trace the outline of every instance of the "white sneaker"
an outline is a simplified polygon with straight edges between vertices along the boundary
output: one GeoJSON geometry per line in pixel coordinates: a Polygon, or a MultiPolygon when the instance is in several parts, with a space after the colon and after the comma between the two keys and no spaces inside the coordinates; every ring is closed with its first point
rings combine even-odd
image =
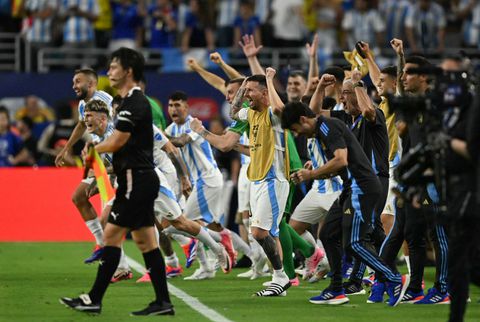
{"type": "Polygon", "coordinates": [[[198,268],[193,274],[189,276],[184,278],[184,280],[198,280],[211,279],[215,277],[215,271],[211,271],[205,270],[202,268],[198,268]]]}
{"type": "Polygon", "coordinates": [[[251,267],[251,269],[243,273],[238,274],[237,277],[244,278],[251,278],[253,274],[253,270],[251,267]]]}

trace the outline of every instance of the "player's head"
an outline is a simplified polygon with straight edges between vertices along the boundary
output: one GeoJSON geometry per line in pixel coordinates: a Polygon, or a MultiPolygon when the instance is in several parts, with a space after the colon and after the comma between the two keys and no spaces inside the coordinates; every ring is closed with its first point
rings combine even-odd
{"type": "Polygon", "coordinates": [[[96,72],[92,69],[88,68],[81,69],[75,70],[73,80],[73,85],[72,87],[78,99],[83,100],[90,98],[93,94],[97,87],[98,80],[98,76],[96,72]]]}
{"type": "Polygon", "coordinates": [[[390,94],[394,94],[396,90],[396,86],[397,68],[394,66],[387,66],[380,70],[379,81],[377,85],[378,91],[379,96],[384,96],[390,93],[390,94]]]}
{"type": "Polygon", "coordinates": [[[357,116],[360,112],[356,95],[354,89],[352,80],[350,78],[346,78],[348,79],[345,79],[342,86],[341,101],[344,105],[345,111],[349,114],[353,116],[357,116]]]}
{"type": "Polygon", "coordinates": [[[405,91],[414,94],[424,94],[424,93],[428,87],[428,74],[410,73],[409,74],[409,70],[417,68],[428,68],[432,65],[423,57],[414,55],[406,58],[405,65],[403,70],[403,74],[401,80],[403,84],[405,91]]]}
{"type": "Polygon", "coordinates": [[[232,104],[234,98],[237,92],[244,80],[244,78],[235,78],[233,79],[228,79],[225,81],[226,91],[225,100],[230,104],[232,104]]]}
{"type": "Polygon", "coordinates": [[[302,70],[296,70],[290,72],[288,78],[286,92],[287,90],[288,101],[290,102],[295,101],[299,101],[306,90],[307,84],[307,78],[305,74],[302,70]]]}
{"type": "Polygon", "coordinates": [[[281,120],[282,128],[291,130],[295,136],[302,135],[309,137],[313,137],[315,133],[316,116],[309,107],[305,104],[301,102],[288,102],[285,106],[283,111],[281,115],[281,120]]]}
{"type": "Polygon", "coordinates": [[[184,124],[186,119],[188,115],[188,102],[187,104],[188,97],[186,93],[182,91],[176,91],[170,95],[168,102],[168,112],[173,122],[177,124],[184,124]]]}
{"type": "Polygon", "coordinates": [[[244,96],[248,101],[250,107],[254,110],[259,110],[263,107],[267,107],[269,105],[267,85],[266,84],[266,79],[264,75],[261,75],[253,75],[247,78],[245,95],[244,96]]]}
{"type": "Polygon", "coordinates": [[[108,75],[111,86],[117,89],[122,88],[128,82],[137,84],[143,77],[145,60],[142,54],[132,49],[122,47],[112,53],[110,65],[107,75],[108,75]]]}
{"type": "Polygon", "coordinates": [[[103,136],[108,122],[109,116],[109,111],[108,107],[106,103],[100,100],[90,100],[85,106],[84,110],[85,122],[86,127],[88,133],[93,133],[98,135],[103,136]]]}
{"type": "Polygon", "coordinates": [[[3,134],[7,132],[10,126],[10,122],[9,111],[5,106],[0,106],[0,133],[3,134]]]}

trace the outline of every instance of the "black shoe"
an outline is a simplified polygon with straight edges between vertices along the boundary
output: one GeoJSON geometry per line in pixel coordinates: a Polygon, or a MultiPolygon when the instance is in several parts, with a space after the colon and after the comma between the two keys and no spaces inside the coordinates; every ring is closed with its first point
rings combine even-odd
{"type": "Polygon", "coordinates": [[[361,283],[357,283],[352,281],[348,281],[343,283],[343,288],[346,296],[347,295],[361,295],[366,294],[366,292],[363,288],[361,283]]]}
{"type": "Polygon", "coordinates": [[[75,310],[88,313],[96,314],[100,314],[101,312],[101,304],[93,304],[88,294],[82,294],[77,298],[70,298],[66,297],[60,298],[60,303],[75,310]]]}
{"type": "Polygon", "coordinates": [[[156,303],[158,302],[151,302],[145,309],[138,311],[132,312],[131,315],[134,316],[140,316],[161,315],[174,315],[175,313],[174,309],[172,304],[164,302],[161,304],[156,303]]]}
{"type": "Polygon", "coordinates": [[[238,260],[234,267],[235,268],[250,268],[252,264],[252,261],[248,257],[244,255],[240,260],[238,260]]]}

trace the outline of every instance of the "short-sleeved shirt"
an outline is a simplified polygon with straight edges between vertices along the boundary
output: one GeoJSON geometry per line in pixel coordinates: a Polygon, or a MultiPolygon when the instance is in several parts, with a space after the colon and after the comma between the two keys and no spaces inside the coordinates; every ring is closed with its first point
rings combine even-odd
{"type": "Polygon", "coordinates": [[[127,132],[132,134],[124,146],[113,154],[113,164],[114,170],[117,175],[124,173],[128,169],[154,169],[153,154],[153,139],[152,116],[150,105],[147,99],[139,87],[134,87],[128,93],[118,108],[116,129],[121,132],[127,132]]]}
{"type": "Polygon", "coordinates": [[[21,151],[23,147],[23,143],[21,138],[10,131],[9,131],[2,135],[0,133],[0,167],[8,167],[12,166],[8,159],[9,156],[15,156],[21,151]]]}
{"type": "MultiPolygon", "coordinates": [[[[316,169],[321,167],[328,162],[327,159],[326,154],[320,143],[317,139],[313,138],[308,138],[308,148],[309,154],[313,169],[316,169]]],[[[320,193],[329,194],[342,190],[341,178],[337,176],[329,179],[315,179],[312,188],[320,193]]]]}
{"type": "Polygon", "coordinates": [[[241,36],[242,35],[248,34],[249,35],[254,34],[255,30],[259,28],[260,26],[260,21],[258,17],[257,16],[253,16],[245,20],[241,17],[237,16],[234,21],[234,26],[235,28],[239,28],[241,36]]]}
{"type": "Polygon", "coordinates": [[[369,43],[371,47],[377,46],[381,46],[384,44],[376,44],[375,33],[383,32],[385,29],[385,23],[377,10],[372,9],[365,12],[361,12],[356,10],[347,11],[342,22],[342,29],[351,31],[348,34],[348,42],[349,48],[353,48],[356,42],[360,39],[369,43]]]}
{"type": "MultiPolygon", "coordinates": [[[[91,99],[92,100],[100,100],[106,103],[109,110],[109,115],[111,118],[113,114],[112,109],[112,104],[111,104],[113,99],[112,96],[107,93],[103,91],[95,91],[91,99]]],[[[84,100],[80,100],[79,104],[78,105],[78,111],[79,121],[84,121],[84,112],[85,106],[87,102],[84,100]]]]}
{"type": "MultiPolygon", "coordinates": [[[[94,40],[93,22],[84,17],[76,16],[68,16],[64,24],[63,33],[63,39],[65,43],[69,43],[90,42],[94,40]]],[[[100,11],[98,3],[96,0],[61,0],[59,8],[60,15],[66,15],[71,7],[78,7],[82,11],[91,13],[98,17],[100,11]]]]}
{"type": "Polygon", "coordinates": [[[137,28],[142,26],[143,20],[139,14],[137,8],[136,4],[125,5],[118,3],[114,2],[112,6],[113,24],[112,39],[136,39],[136,34],[137,28]]]}
{"type": "Polygon", "coordinates": [[[151,35],[150,42],[150,48],[170,48],[175,46],[176,34],[176,30],[170,30],[167,23],[161,19],[154,17],[153,13],[158,10],[162,10],[165,16],[169,16],[175,21],[177,21],[177,12],[168,6],[164,9],[160,9],[158,5],[152,4],[148,10],[149,17],[151,15],[150,28],[151,35]]]}
{"type": "Polygon", "coordinates": [[[341,120],[319,116],[316,125],[317,130],[315,138],[319,141],[326,154],[327,160],[334,158],[334,152],[338,149],[347,149],[347,157],[348,165],[346,169],[340,173],[344,183],[344,191],[350,188],[353,193],[380,192],[379,182],[373,170],[369,160],[365,154],[360,144],[354,135],[341,120]]]}
{"type": "Polygon", "coordinates": [[[175,173],[175,168],[167,154],[163,151],[163,147],[170,141],[162,131],[157,127],[157,126],[153,125],[154,144],[154,148],[153,152],[154,158],[154,162],[155,166],[165,173],[175,173]]]}
{"type": "Polygon", "coordinates": [[[439,30],[445,28],[446,24],[446,17],[442,6],[432,1],[428,10],[426,11],[422,11],[418,3],[411,7],[406,17],[405,26],[413,29],[416,43],[419,48],[428,49],[435,48],[439,45],[438,32],[439,30]]]}
{"type": "Polygon", "coordinates": [[[360,144],[363,148],[365,153],[370,161],[375,172],[379,176],[389,178],[389,164],[388,160],[389,152],[389,143],[385,117],[383,113],[380,109],[376,109],[376,116],[374,122],[370,122],[360,115],[353,121],[352,116],[343,111],[331,111],[331,116],[340,119],[350,128],[360,144]]]}
{"type": "MultiPolygon", "coordinates": [[[[92,133],[91,135],[93,144],[94,143],[98,143],[102,142],[112,135],[115,129],[113,122],[108,122],[106,130],[103,136],[99,136],[99,135],[92,133]]],[[[102,153],[101,156],[103,160],[108,162],[108,164],[112,164],[113,158],[113,157],[112,153],[102,153]]]]}

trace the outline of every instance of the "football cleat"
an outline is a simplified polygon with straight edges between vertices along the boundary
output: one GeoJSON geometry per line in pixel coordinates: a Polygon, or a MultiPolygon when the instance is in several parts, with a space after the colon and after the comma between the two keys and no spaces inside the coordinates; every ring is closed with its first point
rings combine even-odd
{"type": "Polygon", "coordinates": [[[235,265],[236,261],[237,254],[234,248],[232,240],[230,231],[226,229],[224,229],[220,232],[221,238],[221,244],[224,246],[227,253],[230,258],[230,262],[232,267],[235,265]]]}
{"type": "Polygon", "coordinates": [[[388,294],[390,298],[389,297],[388,305],[392,306],[396,306],[399,304],[403,297],[410,281],[410,277],[409,275],[406,275],[402,276],[402,282],[400,283],[391,282],[387,282],[387,294],[388,294]]]}
{"type": "Polygon", "coordinates": [[[385,283],[379,282],[375,282],[372,286],[370,294],[366,302],[370,304],[375,303],[383,303],[383,296],[385,292],[385,283]]]}
{"type": "Polygon", "coordinates": [[[166,269],[166,276],[167,278],[171,278],[182,275],[183,271],[183,270],[181,266],[177,267],[168,266],[167,264],[166,269]]]}
{"type": "Polygon", "coordinates": [[[114,274],[111,280],[111,283],[116,283],[123,280],[128,280],[133,278],[133,273],[128,269],[117,269],[114,274]]]}
{"type": "Polygon", "coordinates": [[[326,288],[328,289],[323,290],[321,294],[317,296],[310,298],[309,302],[314,304],[331,305],[338,305],[350,302],[348,298],[345,294],[343,290],[339,291],[334,291],[330,289],[326,288]]]}
{"type": "Polygon", "coordinates": [[[151,280],[149,272],[146,272],[143,276],[138,279],[137,279],[136,283],[147,283],[151,282],[151,280]]]}
{"type": "Polygon", "coordinates": [[[427,295],[424,296],[423,299],[418,300],[413,304],[450,304],[450,297],[448,293],[449,292],[441,293],[437,288],[433,287],[428,290],[427,295]]]}
{"type": "Polygon", "coordinates": [[[98,245],[96,245],[92,254],[86,259],[84,261],[85,264],[90,264],[96,261],[100,260],[103,254],[104,248],[98,245]]]}
{"type": "Polygon", "coordinates": [[[182,245],[183,250],[186,257],[186,261],[185,266],[187,268],[191,267],[191,266],[196,258],[197,254],[198,242],[198,240],[194,238],[191,238],[189,243],[185,245],[182,245]]]}
{"type": "Polygon", "coordinates": [[[184,280],[198,280],[211,279],[215,277],[215,271],[211,271],[205,270],[202,268],[198,268],[193,274],[189,276],[184,278],[184,280]]]}
{"type": "Polygon", "coordinates": [[[175,313],[174,309],[172,304],[164,302],[161,304],[156,303],[158,302],[151,302],[145,309],[138,311],[132,312],[131,315],[134,316],[144,316],[165,315],[174,315],[175,313]]]}
{"type": "Polygon", "coordinates": [[[63,304],[68,307],[78,311],[94,314],[100,314],[101,312],[101,304],[97,304],[93,303],[92,302],[88,294],[82,294],[77,298],[72,298],[64,297],[60,298],[60,303],[63,304]]]}

